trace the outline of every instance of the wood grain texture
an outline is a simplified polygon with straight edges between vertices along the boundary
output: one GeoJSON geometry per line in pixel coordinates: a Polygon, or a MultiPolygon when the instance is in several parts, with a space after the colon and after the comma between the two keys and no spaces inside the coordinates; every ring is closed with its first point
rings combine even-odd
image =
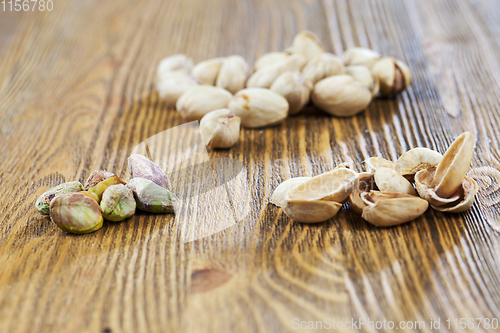
{"type": "MultiPolygon", "coordinates": [[[[271,0],[71,1],[54,1],[53,12],[0,12],[0,332],[294,332],[292,322],[333,318],[344,321],[363,317],[372,320],[427,321],[421,332],[447,332],[446,318],[494,318],[500,315],[500,185],[500,112],[500,2],[493,0],[271,0]],[[257,56],[289,47],[294,34],[306,28],[316,33],[330,52],[340,54],[350,46],[365,46],[406,61],[414,73],[414,81],[407,91],[394,99],[376,99],[367,110],[354,118],[331,118],[311,107],[276,127],[260,130],[242,129],[240,142],[228,151],[209,151],[210,159],[233,159],[242,163],[241,172],[217,193],[228,200],[214,200],[205,207],[196,207],[196,199],[187,194],[186,209],[196,216],[219,210],[232,210],[236,224],[201,239],[189,241],[189,226],[173,216],[137,215],[123,223],[108,223],[96,233],[84,236],[66,235],[34,210],[34,202],[43,191],[64,181],[83,180],[93,169],[109,169],[126,178],[126,158],[139,143],[183,123],[176,111],[168,108],[154,92],[155,65],[165,56],[183,52],[198,62],[211,57],[241,54],[251,63],[257,56]],[[445,214],[430,210],[417,220],[397,227],[380,229],[369,225],[347,208],[331,221],[316,225],[293,223],[276,207],[267,203],[274,187],[290,177],[317,175],[346,160],[362,171],[361,161],[373,155],[393,159],[414,146],[425,146],[442,152],[465,129],[473,133],[477,143],[470,173],[480,181],[481,189],[473,209],[463,214],[445,214]],[[441,318],[441,329],[430,329],[429,320],[441,318]]],[[[209,181],[195,183],[204,177],[216,184],[226,183],[213,167],[177,169],[178,178],[195,185],[185,191],[205,192],[214,188],[209,181]]],[[[361,332],[392,332],[364,327],[361,332]]],[[[497,332],[483,327],[469,332],[497,332]]],[[[170,150],[158,146],[155,155],[170,150]]],[[[184,133],[186,143],[196,139],[184,133]]],[[[192,163],[204,162],[200,155],[192,163]]]]}

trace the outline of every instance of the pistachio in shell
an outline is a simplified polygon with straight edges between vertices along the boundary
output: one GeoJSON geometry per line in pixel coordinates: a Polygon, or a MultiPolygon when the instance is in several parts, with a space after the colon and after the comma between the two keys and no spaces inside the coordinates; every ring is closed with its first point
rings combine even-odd
{"type": "Polygon", "coordinates": [[[411,72],[408,66],[402,62],[392,57],[383,57],[376,62],[371,68],[373,74],[378,77],[380,85],[380,94],[383,96],[399,94],[403,91],[410,85],[412,78],[411,72]]]}
{"type": "Polygon", "coordinates": [[[137,206],[141,210],[153,213],[173,213],[174,209],[178,202],[178,198],[168,190],[147,179],[138,177],[130,180],[126,186],[133,191],[137,206]]]}
{"type": "Polygon", "coordinates": [[[146,157],[142,155],[138,154],[131,154],[128,159],[128,164],[131,174],[131,178],[144,178],[149,180],[164,188],[168,188],[169,180],[167,176],[161,168],[152,161],[146,157]]]}
{"type": "Polygon", "coordinates": [[[76,181],[69,182],[63,183],[57,186],[50,189],[42,194],[37,200],[35,204],[36,209],[43,215],[49,215],[50,211],[50,203],[53,198],[58,195],[65,193],[69,193],[82,191],[83,187],[81,183],[76,181]]]}
{"type": "Polygon", "coordinates": [[[80,234],[87,234],[98,230],[102,227],[103,223],[102,211],[98,203],[93,199],[80,193],[77,192],[73,193],[67,193],[56,196],[50,203],[50,219],[62,230],[69,233],[80,234]]]}
{"type": "Polygon", "coordinates": [[[136,208],[136,202],[132,190],[124,185],[119,184],[117,185],[112,185],[107,188],[103,194],[100,204],[103,214],[104,219],[116,222],[121,221],[125,219],[134,215],[136,208]]]}

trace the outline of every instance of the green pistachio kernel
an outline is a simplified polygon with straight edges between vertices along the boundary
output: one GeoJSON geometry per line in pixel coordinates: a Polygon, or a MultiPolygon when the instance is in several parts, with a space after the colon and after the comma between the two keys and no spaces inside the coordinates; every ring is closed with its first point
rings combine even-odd
{"type": "Polygon", "coordinates": [[[126,186],[131,189],[134,194],[138,209],[153,213],[174,213],[174,208],[178,202],[178,198],[173,193],[149,180],[139,177],[131,179],[126,186]]]}
{"type": "Polygon", "coordinates": [[[67,193],[78,192],[83,190],[82,183],[76,181],[69,182],[63,183],[57,186],[52,188],[41,195],[37,200],[35,205],[37,210],[44,215],[49,215],[50,211],[50,203],[52,199],[56,196],[60,194],[67,193]]]}
{"type": "Polygon", "coordinates": [[[98,230],[102,227],[103,223],[102,211],[98,203],[93,199],[81,193],[67,193],[56,196],[51,202],[50,207],[50,218],[59,228],[68,233],[81,234],[87,234],[98,230]]]}
{"type": "Polygon", "coordinates": [[[112,185],[108,187],[102,195],[102,199],[100,205],[103,212],[103,216],[106,220],[118,222],[130,217],[135,214],[136,204],[132,190],[127,187],[123,185],[119,184],[120,185],[112,185]]]}

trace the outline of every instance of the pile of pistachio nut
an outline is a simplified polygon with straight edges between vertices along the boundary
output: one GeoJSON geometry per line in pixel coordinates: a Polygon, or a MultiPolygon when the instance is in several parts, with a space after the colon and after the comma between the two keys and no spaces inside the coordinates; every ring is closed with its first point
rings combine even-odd
{"type": "Polygon", "coordinates": [[[238,55],[206,60],[194,65],[191,59],[181,53],[162,59],[157,68],[156,89],[160,97],[169,105],[175,105],[177,110],[186,121],[200,121],[201,134],[207,146],[215,148],[229,148],[238,142],[240,127],[257,128],[274,125],[283,121],[287,116],[299,113],[311,99],[314,105],[331,115],[343,117],[352,116],[366,109],[376,95],[384,96],[399,94],[407,88],[411,81],[411,72],[407,65],[392,57],[384,57],[372,50],[363,48],[353,48],[346,50],[342,59],[331,53],[327,53],[318,38],[312,32],[304,31],[295,36],[291,47],[282,52],[271,52],[260,57],[255,63],[253,72],[245,59],[238,55]]]}
{"type": "Polygon", "coordinates": [[[51,221],[64,231],[76,234],[86,234],[99,230],[103,225],[103,220],[115,222],[122,221],[134,215],[137,208],[144,211],[154,213],[173,213],[179,199],[168,190],[169,180],[165,173],[152,161],[142,155],[134,154],[127,159],[131,175],[130,180],[126,183],[120,180],[118,176],[106,171],[93,171],[88,178],[83,186],[80,182],[74,181],[61,184],[42,194],[37,200],[35,205],[37,210],[44,215],[50,215],[51,221]]]}
{"type": "Polygon", "coordinates": [[[350,207],[364,219],[373,225],[382,227],[396,225],[416,219],[426,211],[429,205],[437,211],[456,213],[464,211],[471,207],[478,189],[476,181],[466,175],[473,155],[474,143],[473,137],[469,132],[465,132],[454,141],[444,155],[427,148],[414,148],[406,152],[395,162],[376,157],[370,158],[364,161],[368,171],[359,174],[346,165],[341,165],[330,171],[314,177],[300,177],[287,180],[277,187],[271,197],[270,202],[280,207],[288,217],[297,222],[312,223],[322,222],[334,217],[345,202],[349,201],[350,207]]]}

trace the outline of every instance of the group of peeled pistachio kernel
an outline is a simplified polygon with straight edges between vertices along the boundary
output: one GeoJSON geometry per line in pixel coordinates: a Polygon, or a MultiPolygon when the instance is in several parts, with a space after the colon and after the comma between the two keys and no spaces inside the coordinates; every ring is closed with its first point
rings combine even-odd
{"type": "Polygon", "coordinates": [[[332,170],[314,177],[300,177],[286,180],[277,187],[270,198],[270,203],[282,208],[283,212],[294,221],[308,223],[322,222],[334,217],[345,202],[350,201],[350,207],[364,219],[373,225],[383,227],[396,225],[416,219],[426,211],[429,205],[437,211],[454,213],[463,212],[471,207],[479,187],[475,180],[466,175],[472,159],[474,144],[473,136],[467,131],[455,139],[444,155],[427,148],[414,148],[406,152],[395,162],[374,156],[364,161],[367,168],[367,172],[357,173],[344,163],[332,170]]]}
{"type": "Polygon", "coordinates": [[[112,173],[105,171],[93,171],[83,186],[78,180],[61,184],[43,193],[37,200],[35,205],[37,210],[44,215],[49,215],[52,222],[65,232],[77,234],[86,234],[99,230],[103,225],[103,220],[115,222],[122,221],[134,215],[137,208],[144,211],[154,213],[173,213],[179,199],[168,190],[169,180],[165,173],[152,161],[142,155],[134,154],[127,158],[131,176],[129,182],[125,183],[112,173]]]}
{"type": "Polygon", "coordinates": [[[331,115],[343,117],[355,115],[365,109],[377,94],[383,96],[399,94],[409,86],[411,81],[411,72],[407,65],[392,57],[383,57],[375,51],[363,48],[349,48],[344,54],[342,59],[331,53],[327,53],[316,35],[308,31],[303,31],[294,37],[292,47],[282,52],[273,52],[265,54],[256,60],[253,73],[245,59],[239,55],[205,60],[195,65],[191,59],[182,54],[173,55],[162,60],[158,66],[156,88],[160,97],[169,105],[175,105],[177,110],[186,121],[200,121],[200,131],[207,146],[214,148],[229,148],[239,141],[240,126],[256,128],[274,125],[283,121],[287,116],[299,113],[310,101],[319,108],[331,115]]]}

